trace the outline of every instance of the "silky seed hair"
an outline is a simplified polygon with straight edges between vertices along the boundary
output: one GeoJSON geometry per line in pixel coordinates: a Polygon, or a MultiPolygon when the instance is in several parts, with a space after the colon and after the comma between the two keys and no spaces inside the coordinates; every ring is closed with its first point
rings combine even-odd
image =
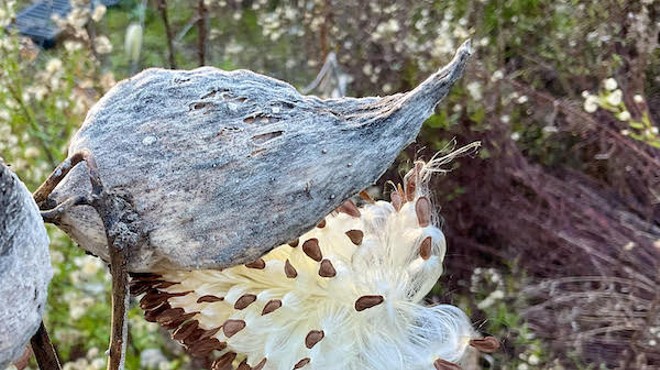
{"type": "Polygon", "coordinates": [[[375,201],[363,192],[364,204],[360,207],[348,201],[322,220],[317,226],[296,240],[276,248],[257,261],[223,270],[169,271],[133,275],[132,288],[133,294],[145,294],[140,301],[147,320],[158,322],[172,332],[173,338],[182,343],[193,356],[211,356],[214,360],[212,368],[217,370],[244,369],[456,369],[468,346],[490,352],[500,345],[494,337],[481,338],[474,330],[467,316],[458,308],[450,305],[424,306],[423,300],[441,275],[446,244],[429,196],[428,183],[431,174],[442,171],[440,167],[457,155],[474,149],[478,143],[443,157],[435,157],[428,163],[418,162],[405,177],[402,185],[394,186],[390,201],[375,201]]]}

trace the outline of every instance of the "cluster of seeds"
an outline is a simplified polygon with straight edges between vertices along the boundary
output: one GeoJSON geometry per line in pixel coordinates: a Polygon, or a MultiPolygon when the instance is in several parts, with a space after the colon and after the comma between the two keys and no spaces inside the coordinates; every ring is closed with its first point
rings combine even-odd
{"type": "Polygon", "coordinates": [[[134,275],[131,292],[144,295],[141,300],[146,319],[157,322],[173,332],[173,338],[181,342],[192,356],[210,356],[214,359],[212,369],[219,370],[240,369],[458,369],[457,365],[469,345],[485,351],[495,350],[499,343],[493,338],[479,339],[465,314],[458,308],[447,305],[428,307],[420,304],[440,276],[445,252],[444,236],[436,224],[432,205],[428,198],[423,164],[418,164],[405,178],[405,187],[399,186],[392,191],[390,202],[373,200],[364,194],[364,205],[358,208],[352,201],[347,201],[299,239],[279,247],[254,262],[222,270],[170,271],[134,275]]]}

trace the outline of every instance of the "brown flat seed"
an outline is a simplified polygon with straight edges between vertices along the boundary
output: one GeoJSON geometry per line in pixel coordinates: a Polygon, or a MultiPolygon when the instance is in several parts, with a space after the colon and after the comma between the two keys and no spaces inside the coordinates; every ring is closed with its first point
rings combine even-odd
{"type": "Polygon", "coordinates": [[[152,293],[157,291],[152,285],[151,283],[144,283],[140,282],[140,283],[131,284],[130,287],[130,294],[134,296],[137,296],[143,294],[143,293],[152,292],[152,293]]]}
{"type": "Polygon", "coordinates": [[[417,217],[418,221],[420,227],[425,227],[429,225],[431,220],[431,204],[428,198],[421,196],[417,201],[415,207],[417,217]]]}
{"type": "Polygon", "coordinates": [[[311,330],[307,335],[305,339],[305,344],[308,349],[309,349],[313,348],[316,344],[324,338],[324,331],[320,330],[311,330]]]}
{"type": "Polygon", "coordinates": [[[237,355],[236,353],[232,352],[227,352],[214,361],[212,365],[212,370],[233,370],[233,366],[232,365],[237,355]]]}
{"type": "Polygon", "coordinates": [[[436,370],[461,370],[462,368],[458,365],[454,363],[446,361],[442,359],[437,359],[433,364],[436,370]]]}
{"type": "Polygon", "coordinates": [[[235,302],[234,307],[235,309],[240,310],[244,309],[257,300],[257,296],[253,294],[246,294],[244,295],[243,295],[235,302]]]}
{"type": "Polygon", "coordinates": [[[149,293],[144,296],[140,301],[140,307],[144,310],[150,310],[154,309],[162,304],[168,300],[169,296],[165,294],[159,292],[154,293],[149,293]]]}
{"type": "Polygon", "coordinates": [[[209,329],[205,331],[205,333],[199,338],[202,339],[207,339],[215,336],[221,329],[221,327],[218,327],[214,329],[209,329]]]}
{"type": "Polygon", "coordinates": [[[252,370],[252,367],[247,364],[247,359],[244,359],[239,365],[236,369],[237,370],[252,370]]]}
{"type": "Polygon", "coordinates": [[[412,173],[410,177],[407,182],[406,180],[405,187],[405,191],[406,201],[410,201],[414,200],[416,188],[416,175],[412,173]]]}
{"type": "Polygon", "coordinates": [[[347,214],[352,217],[356,218],[360,218],[361,214],[359,210],[353,202],[353,201],[349,199],[337,208],[337,211],[340,212],[347,214]]]}
{"type": "Polygon", "coordinates": [[[185,338],[184,338],[182,342],[187,346],[189,347],[193,344],[199,341],[206,332],[207,331],[198,327],[191,333],[185,338]]]}
{"type": "Polygon", "coordinates": [[[224,335],[228,338],[230,338],[234,335],[240,331],[245,328],[246,324],[245,321],[241,320],[237,320],[229,319],[222,325],[224,335]]]}
{"type": "Polygon", "coordinates": [[[198,341],[190,345],[187,350],[190,355],[196,357],[202,357],[207,355],[214,350],[222,350],[227,347],[227,343],[221,342],[216,338],[209,338],[202,340],[198,341]]]}
{"type": "Polygon", "coordinates": [[[254,370],[262,370],[265,365],[267,361],[267,358],[263,358],[259,363],[252,368],[254,370]]]}
{"type": "Polygon", "coordinates": [[[357,299],[354,306],[356,311],[362,311],[380,304],[384,301],[384,297],[380,295],[366,295],[357,299]]]}
{"type": "Polygon", "coordinates": [[[161,324],[165,329],[170,330],[177,328],[182,324],[193,317],[199,313],[197,312],[192,312],[185,314],[178,317],[170,321],[165,323],[161,323],[161,324]]]}
{"type": "Polygon", "coordinates": [[[303,367],[308,364],[311,360],[309,357],[305,357],[307,358],[304,358],[299,361],[294,365],[294,369],[299,369],[303,367]]]}
{"type": "Polygon", "coordinates": [[[321,220],[317,225],[317,228],[324,228],[326,225],[326,220],[325,219],[321,220]]]}
{"type": "Polygon", "coordinates": [[[157,317],[157,321],[162,324],[163,322],[167,322],[171,320],[184,314],[185,314],[185,310],[182,308],[170,308],[161,312],[161,314],[157,317]]]}
{"type": "Polygon", "coordinates": [[[202,296],[197,299],[197,303],[211,303],[221,301],[225,300],[224,299],[224,297],[219,297],[211,295],[205,295],[203,296],[202,296]]]}
{"type": "Polygon", "coordinates": [[[261,258],[253,262],[246,264],[245,263],[245,267],[255,269],[264,269],[266,265],[265,261],[261,258]]]}
{"type": "Polygon", "coordinates": [[[278,309],[282,306],[282,301],[278,299],[273,299],[268,302],[264,307],[261,315],[265,315],[270,313],[278,309]]]}
{"type": "Polygon", "coordinates": [[[499,340],[491,336],[489,336],[479,339],[474,339],[470,340],[469,344],[473,347],[482,352],[488,353],[492,353],[498,350],[500,346],[499,340]]]}
{"type": "Polygon", "coordinates": [[[417,162],[414,169],[409,172],[405,177],[405,193],[407,201],[411,201],[414,200],[417,186],[417,183],[419,179],[420,174],[423,168],[423,163],[417,162]]]}
{"type": "Polygon", "coordinates": [[[157,322],[159,316],[165,311],[171,308],[169,304],[167,303],[166,303],[154,309],[150,310],[145,310],[145,320],[149,321],[150,322],[157,322]]]}
{"type": "Polygon", "coordinates": [[[183,325],[173,332],[172,337],[174,339],[178,341],[183,341],[198,328],[198,321],[196,320],[192,320],[183,324],[183,325]]]}
{"type": "Polygon", "coordinates": [[[359,194],[360,198],[364,200],[366,202],[370,204],[376,203],[375,202],[375,200],[364,190],[363,190],[359,192],[359,194]]]}
{"type": "Polygon", "coordinates": [[[432,240],[431,236],[428,236],[421,242],[419,250],[419,254],[422,259],[427,260],[431,257],[432,253],[432,240]]]}
{"type": "Polygon", "coordinates": [[[364,234],[361,230],[350,230],[345,233],[349,238],[354,245],[359,245],[361,244],[363,240],[364,234]]]}
{"type": "Polygon", "coordinates": [[[305,254],[314,260],[318,262],[322,261],[322,254],[319,246],[318,239],[314,238],[308,240],[303,243],[303,250],[305,254]]]}
{"type": "Polygon", "coordinates": [[[190,291],[181,292],[175,293],[170,293],[157,291],[156,293],[149,293],[144,296],[140,301],[140,307],[144,310],[150,310],[155,308],[159,306],[170,298],[175,297],[184,296],[192,292],[190,291]]]}
{"type": "Polygon", "coordinates": [[[176,282],[163,281],[153,286],[160,289],[164,289],[180,283],[176,282]]]}
{"type": "Polygon", "coordinates": [[[321,277],[325,277],[327,278],[336,276],[336,271],[330,260],[326,259],[325,259],[321,261],[321,262],[319,270],[319,274],[321,277]]]}
{"type": "Polygon", "coordinates": [[[153,273],[130,273],[130,275],[134,280],[147,281],[152,281],[157,280],[162,278],[162,275],[157,274],[153,273]]]}
{"type": "Polygon", "coordinates": [[[285,268],[285,273],[288,278],[296,278],[298,274],[297,273],[296,269],[292,266],[289,260],[287,259],[285,263],[284,270],[285,268]]]}
{"type": "Polygon", "coordinates": [[[403,203],[402,197],[401,196],[398,191],[394,191],[390,194],[390,198],[392,206],[394,207],[397,212],[401,210],[403,203]]]}
{"type": "Polygon", "coordinates": [[[294,248],[298,246],[299,244],[299,239],[295,239],[295,240],[288,243],[290,246],[294,248]]]}

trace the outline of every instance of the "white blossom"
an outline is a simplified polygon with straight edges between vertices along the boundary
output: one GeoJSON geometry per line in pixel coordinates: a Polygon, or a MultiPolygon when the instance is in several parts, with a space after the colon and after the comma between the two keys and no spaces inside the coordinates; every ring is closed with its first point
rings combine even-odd
{"type": "Polygon", "coordinates": [[[623,97],[622,92],[619,88],[611,92],[611,94],[607,95],[606,100],[608,103],[614,106],[617,106],[622,103],[622,99],[623,97]]]}
{"type": "Polygon", "coordinates": [[[472,81],[466,85],[466,87],[470,95],[474,100],[478,101],[482,100],[483,96],[482,95],[482,88],[481,84],[477,81],[472,81]]]}
{"type": "Polygon", "coordinates": [[[617,118],[621,121],[626,121],[630,120],[631,116],[629,112],[627,111],[621,111],[617,116],[617,118]]]}
{"type": "Polygon", "coordinates": [[[503,79],[504,75],[503,71],[499,69],[495,71],[491,77],[491,81],[494,82],[503,79]]]}
{"type": "Polygon", "coordinates": [[[597,97],[593,95],[588,95],[584,102],[584,110],[589,113],[591,113],[595,112],[598,108],[598,99],[597,97]]]}
{"type": "Polygon", "coordinates": [[[604,81],[604,86],[608,91],[612,91],[616,89],[617,89],[618,85],[615,79],[613,78],[609,78],[604,81]]]}

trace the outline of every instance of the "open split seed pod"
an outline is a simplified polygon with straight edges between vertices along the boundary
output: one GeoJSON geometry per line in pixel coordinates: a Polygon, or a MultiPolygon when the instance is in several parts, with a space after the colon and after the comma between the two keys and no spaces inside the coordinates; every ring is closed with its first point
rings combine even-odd
{"type": "Polygon", "coordinates": [[[49,240],[38,209],[30,193],[25,186],[11,170],[0,161],[0,369],[4,369],[21,355],[29,341],[40,325],[46,304],[47,288],[53,273],[51,268],[48,245],[49,240]]]}
{"type": "MultiPolygon", "coordinates": [[[[471,51],[467,41],[449,64],[408,93],[376,98],[323,100],[312,96],[302,96],[289,84],[245,70],[227,72],[208,67],[188,71],[178,70],[150,69],[118,84],[93,107],[71,143],[70,152],[86,149],[95,157],[104,185],[109,188],[119,188],[131,193],[148,241],[132,252],[128,268],[133,271],[149,271],[159,268],[181,269],[222,268],[255,260],[274,247],[303,234],[346,199],[373,183],[389,166],[404,147],[414,140],[423,122],[462,74],[471,51]]],[[[90,206],[73,207],[59,220],[59,226],[85,249],[108,260],[108,248],[101,220],[90,206]]],[[[59,203],[71,197],[89,193],[89,180],[83,165],[78,165],[58,187],[48,201],[59,203]]]]}
{"type": "Polygon", "coordinates": [[[456,370],[469,346],[492,353],[500,345],[493,337],[481,338],[473,328],[467,316],[459,308],[448,305],[426,306],[424,299],[441,275],[446,248],[445,240],[429,195],[428,178],[447,157],[426,165],[420,162],[391,194],[391,201],[370,201],[357,208],[350,200],[322,220],[317,226],[294,241],[278,247],[252,263],[220,270],[169,271],[163,270],[133,275],[132,292],[142,296],[140,304],[147,320],[153,321],[172,331],[173,338],[183,344],[191,355],[211,358],[213,370],[250,369],[337,369],[358,370],[381,369],[456,370]]]}

